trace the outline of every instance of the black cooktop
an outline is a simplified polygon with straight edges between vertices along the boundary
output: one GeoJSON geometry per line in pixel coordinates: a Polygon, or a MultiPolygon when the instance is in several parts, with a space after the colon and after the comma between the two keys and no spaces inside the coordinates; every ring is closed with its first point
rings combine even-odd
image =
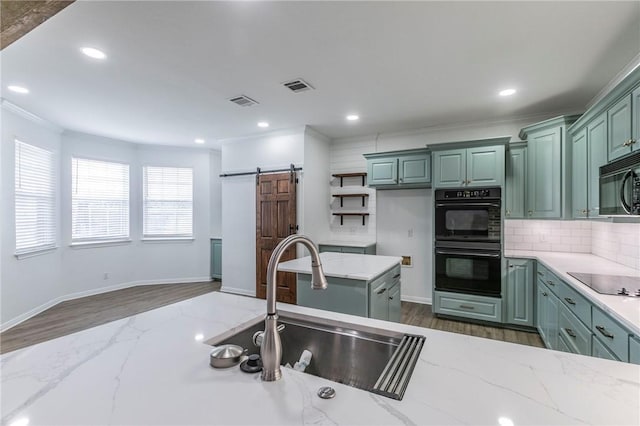
{"type": "Polygon", "coordinates": [[[586,273],[569,272],[567,273],[600,294],[617,295],[632,297],[640,297],[640,277],[609,275],[586,273]]]}

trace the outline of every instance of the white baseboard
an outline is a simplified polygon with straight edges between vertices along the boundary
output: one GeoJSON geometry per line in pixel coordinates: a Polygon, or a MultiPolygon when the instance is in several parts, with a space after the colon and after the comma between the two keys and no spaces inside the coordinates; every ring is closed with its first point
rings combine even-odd
{"type": "Polygon", "coordinates": [[[85,291],[77,292],[58,297],[39,306],[4,323],[0,324],[0,332],[3,332],[48,309],[59,303],[80,298],[104,293],[121,289],[144,285],[152,285],[173,284],[197,282],[206,282],[211,281],[211,277],[194,277],[190,278],[153,280],[141,280],[117,284],[110,286],[102,287],[85,291]]]}
{"type": "Polygon", "coordinates": [[[222,292],[235,294],[253,297],[257,297],[256,296],[255,290],[249,290],[242,288],[238,288],[226,286],[225,287],[223,283],[221,290],[222,292]]]}
{"type": "Polygon", "coordinates": [[[432,305],[432,298],[419,297],[415,296],[401,296],[401,300],[404,301],[416,303],[432,305]]]}

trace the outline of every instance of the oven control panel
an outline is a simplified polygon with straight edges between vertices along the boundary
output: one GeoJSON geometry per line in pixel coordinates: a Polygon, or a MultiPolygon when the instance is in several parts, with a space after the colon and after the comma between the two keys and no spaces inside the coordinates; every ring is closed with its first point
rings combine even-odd
{"type": "Polygon", "coordinates": [[[476,199],[500,199],[501,195],[501,188],[478,188],[476,189],[468,189],[446,190],[436,190],[436,200],[453,200],[476,199]]]}

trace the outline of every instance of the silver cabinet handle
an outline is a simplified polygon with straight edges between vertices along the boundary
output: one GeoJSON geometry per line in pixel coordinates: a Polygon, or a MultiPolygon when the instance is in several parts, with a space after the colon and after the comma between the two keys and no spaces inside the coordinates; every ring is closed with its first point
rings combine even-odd
{"type": "Polygon", "coordinates": [[[568,328],[564,329],[566,330],[567,334],[571,337],[575,339],[577,337],[575,333],[572,329],[568,328]]]}
{"type": "Polygon", "coordinates": [[[475,307],[468,305],[460,305],[458,306],[462,309],[473,310],[475,309],[475,307]]]}
{"type": "Polygon", "coordinates": [[[548,280],[547,283],[548,285],[555,286],[555,283],[552,282],[554,281],[548,280]]]}
{"type": "Polygon", "coordinates": [[[380,290],[375,293],[379,295],[382,294],[388,289],[384,288],[380,290]]]}
{"type": "Polygon", "coordinates": [[[394,279],[400,277],[401,274],[399,273],[392,278],[394,279]]]}
{"type": "Polygon", "coordinates": [[[570,298],[565,297],[564,300],[571,305],[576,305],[576,302],[575,302],[570,298]]]}
{"type": "Polygon", "coordinates": [[[529,216],[532,216],[533,212],[532,210],[529,210],[528,213],[529,216]]]}
{"type": "Polygon", "coordinates": [[[545,275],[542,273],[543,272],[537,271],[537,274],[541,276],[545,275]]]}
{"type": "Polygon", "coordinates": [[[599,326],[599,324],[596,328],[601,334],[608,338],[613,339],[614,337],[614,335],[610,333],[606,330],[604,326],[599,326]]]}
{"type": "Polygon", "coordinates": [[[548,296],[549,295],[545,292],[542,292],[543,297],[544,296],[548,296]]]}

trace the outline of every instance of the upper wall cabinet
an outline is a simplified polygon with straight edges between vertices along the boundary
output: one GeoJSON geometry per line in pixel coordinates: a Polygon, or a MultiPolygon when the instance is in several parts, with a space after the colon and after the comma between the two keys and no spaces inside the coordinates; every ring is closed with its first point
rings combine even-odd
{"type": "Polygon", "coordinates": [[[627,95],[607,111],[608,129],[608,157],[610,161],[626,154],[630,152],[636,144],[632,137],[632,95],[627,95]]]}
{"type": "Polygon", "coordinates": [[[364,156],[367,160],[368,186],[381,189],[423,188],[431,186],[431,153],[426,149],[411,150],[364,154],[364,156]]]}
{"type": "Polygon", "coordinates": [[[509,145],[506,157],[505,198],[505,218],[525,218],[526,192],[527,149],[526,143],[515,143],[509,145]]]}
{"type": "Polygon", "coordinates": [[[562,116],[532,125],[522,129],[520,133],[520,137],[527,140],[527,207],[526,218],[549,218],[558,219],[570,216],[571,200],[571,173],[571,146],[568,140],[567,129],[579,116],[562,116]]]}
{"type": "Polygon", "coordinates": [[[492,145],[488,146],[477,146],[466,148],[437,151],[433,152],[434,166],[434,188],[486,187],[493,186],[502,186],[504,182],[505,167],[504,160],[504,145],[492,145]]]}

